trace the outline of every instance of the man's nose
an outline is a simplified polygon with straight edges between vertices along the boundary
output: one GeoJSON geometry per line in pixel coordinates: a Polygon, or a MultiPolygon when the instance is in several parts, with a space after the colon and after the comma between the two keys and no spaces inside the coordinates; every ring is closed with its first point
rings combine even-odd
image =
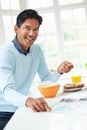
{"type": "Polygon", "coordinates": [[[34,31],[32,30],[30,30],[29,33],[30,36],[34,36],[34,31]]]}

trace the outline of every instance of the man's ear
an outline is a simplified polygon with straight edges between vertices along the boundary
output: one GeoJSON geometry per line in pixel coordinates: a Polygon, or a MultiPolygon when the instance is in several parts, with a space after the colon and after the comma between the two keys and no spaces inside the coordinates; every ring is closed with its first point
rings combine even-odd
{"type": "Polygon", "coordinates": [[[16,32],[17,34],[17,28],[18,28],[16,24],[14,27],[15,34],[16,32]]]}

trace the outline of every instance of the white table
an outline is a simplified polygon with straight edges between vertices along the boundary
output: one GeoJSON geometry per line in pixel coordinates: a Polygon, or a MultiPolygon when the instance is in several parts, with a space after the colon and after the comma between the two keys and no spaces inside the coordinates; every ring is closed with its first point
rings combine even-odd
{"type": "Polygon", "coordinates": [[[35,113],[29,112],[29,110],[28,109],[24,109],[20,108],[20,110],[19,108],[13,117],[9,122],[4,130],[87,130],[87,116],[80,115],[76,114],[78,115],[71,115],[65,116],[64,114],[60,113],[51,113],[53,112],[49,113],[48,112],[42,113],[35,113]]]}
{"type": "MultiPolygon", "coordinates": [[[[87,89],[76,92],[66,93],[60,91],[55,98],[46,99],[46,100],[51,107],[52,107],[52,111],[50,112],[39,112],[37,113],[32,111],[31,109],[27,108],[19,108],[8,123],[4,130],[87,130],[87,101],[78,102],[79,98],[83,98],[87,97],[87,89]],[[62,98],[67,99],[77,99],[75,100],[77,101],[68,103],[66,102],[60,102],[62,98]]],[[[64,80],[64,83],[66,83],[66,80],[64,80]]],[[[85,82],[87,79],[87,78],[85,78],[85,82]]],[[[35,93],[36,95],[36,90],[35,93]]]]}

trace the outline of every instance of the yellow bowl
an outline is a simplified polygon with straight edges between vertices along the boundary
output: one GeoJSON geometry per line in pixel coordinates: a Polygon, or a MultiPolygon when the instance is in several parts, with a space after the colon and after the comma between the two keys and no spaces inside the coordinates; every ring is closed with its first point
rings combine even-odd
{"type": "Polygon", "coordinates": [[[46,98],[48,98],[55,97],[58,91],[59,91],[60,85],[60,84],[55,83],[57,84],[53,83],[41,83],[43,84],[39,84],[38,88],[41,94],[46,98]]]}

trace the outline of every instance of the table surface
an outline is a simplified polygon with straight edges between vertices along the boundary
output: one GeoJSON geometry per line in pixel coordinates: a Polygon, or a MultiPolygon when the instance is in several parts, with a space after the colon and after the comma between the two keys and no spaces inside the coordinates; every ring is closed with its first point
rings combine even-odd
{"type": "MultiPolygon", "coordinates": [[[[50,112],[34,112],[29,108],[18,108],[18,109],[13,116],[6,126],[4,130],[87,130],[87,86],[85,86],[86,87],[85,88],[79,91],[73,92],[64,92],[62,86],[60,92],[53,98],[49,98],[45,99],[52,108],[52,111],[50,112]]],[[[37,95],[41,96],[39,92],[38,94],[38,90],[36,95],[36,91],[31,91],[33,92],[35,97],[37,97],[37,95]]],[[[86,78],[86,79],[84,78],[85,85],[86,85],[86,81],[87,77],[86,78]]],[[[67,80],[64,80],[64,84],[65,82],[67,80]]]]}
{"type": "Polygon", "coordinates": [[[76,92],[69,94],[71,93],[63,93],[65,94],[60,93],[57,97],[50,99],[46,99],[50,106],[52,106],[52,111],[50,112],[41,112],[37,113],[32,111],[31,109],[27,108],[19,108],[16,112],[12,118],[9,122],[4,130],[30,130],[59,130],[57,129],[64,130],[71,130],[71,126],[72,128],[72,130],[78,130],[76,129],[82,130],[86,130],[87,128],[87,103],[85,102],[84,101],[79,103],[75,101],[76,102],[72,102],[68,103],[67,100],[79,99],[81,96],[81,99],[86,99],[87,95],[87,90],[84,90],[76,92]],[[65,100],[65,102],[61,102],[64,100],[65,100]],[[60,97],[62,98],[57,98],[60,97]]]}

